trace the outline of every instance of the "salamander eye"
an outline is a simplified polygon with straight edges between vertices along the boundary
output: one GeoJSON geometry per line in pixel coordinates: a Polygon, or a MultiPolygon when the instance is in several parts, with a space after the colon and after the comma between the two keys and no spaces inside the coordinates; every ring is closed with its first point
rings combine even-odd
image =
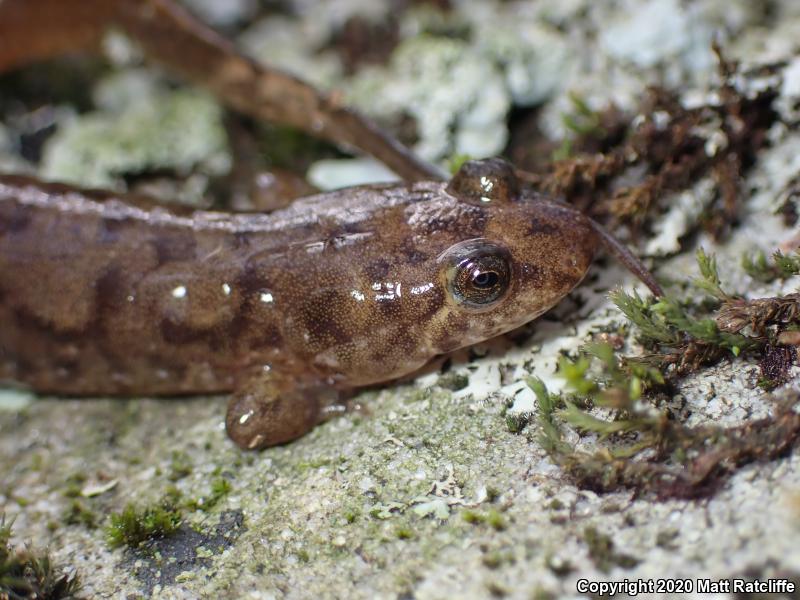
{"type": "Polygon", "coordinates": [[[456,303],[468,309],[480,310],[492,307],[504,298],[511,284],[511,269],[508,251],[503,248],[484,240],[471,240],[451,247],[443,256],[446,261],[445,274],[448,292],[456,303]]]}

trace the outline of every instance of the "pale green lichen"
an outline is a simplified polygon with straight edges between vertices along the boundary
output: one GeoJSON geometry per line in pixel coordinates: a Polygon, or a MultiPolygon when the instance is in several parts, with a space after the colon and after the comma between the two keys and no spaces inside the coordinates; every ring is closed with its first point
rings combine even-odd
{"type": "Polygon", "coordinates": [[[496,64],[462,40],[422,35],[402,42],[394,52],[389,67],[362,70],[350,84],[348,98],[357,106],[376,117],[390,120],[404,114],[410,114],[415,118],[419,140],[415,147],[420,156],[434,160],[442,159],[457,153],[480,157],[500,153],[507,140],[505,117],[511,106],[511,99],[503,80],[502,72],[496,64]]]}
{"type": "Polygon", "coordinates": [[[185,177],[196,171],[206,175],[221,175],[231,168],[220,106],[208,96],[195,90],[171,90],[135,75],[119,75],[99,87],[98,100],[107,110],[81,115],[66,123],[46,145],[40,174],[46,178],[92,187],[119,188],[121,176],[168,170],[185,177]]]}

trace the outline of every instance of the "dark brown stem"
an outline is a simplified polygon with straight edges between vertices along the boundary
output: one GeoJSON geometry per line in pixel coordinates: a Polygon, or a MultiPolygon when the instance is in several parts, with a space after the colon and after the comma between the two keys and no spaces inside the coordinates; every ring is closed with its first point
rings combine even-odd
{"type": "Polygon", "coordinates": [[[650,272],[638,258],[630,252],[631,251],[609,233],[607,230],[594,220],[588,219],[592,227],[599,236],[600,240],[607,251],[611,254],[648,287],[656,297],[662,297],[664,294],[662,289],[650,272]]]}
{"type": "Polygon", "coordinates": [[[360,150],[377,158],[405,180],[442,179],[442,173],[438,168],[418,158],[406,147],[361,114],[345,106],[337,95],[322,93],[300,79],[254,61],[241,54],[232,44],[171,0],[86,0],[76,3],[59,0],[3,0],[0,4],[0,71],[92,45],[109,25],[119,26],[141,44],[151,57],[194,83],[210,90],[222,101],[238,111],[266,121],[283,123],[297,127],[317,137],[360,150]]]}

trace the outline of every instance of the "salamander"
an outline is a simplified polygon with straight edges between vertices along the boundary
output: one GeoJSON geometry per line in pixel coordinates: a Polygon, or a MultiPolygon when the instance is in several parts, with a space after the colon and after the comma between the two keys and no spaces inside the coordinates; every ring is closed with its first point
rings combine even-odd
{"type": "Polygon", "coordinates": [[[166,395],[231,392],[226,421],[228,435],[241,447],[257,448],[289,441],[307,432],[346,391],[408,375],[438,355],[494,337],[526,323],[553,306],[583,279],[604,237],[593,222],[578,211],[522,188],[509,164],[496,158],[466,163],[451,181],[354,187],[301,199],[272,214],[236,214],[161,207],[146,200],[85,191],[17,176],[0,177],[0,379],[23,382],[37,392],[72,395],[166,395]]]}
{"type": "Polygon", "coordinates": [[[5,0],[0,3],[0,72],[93,43],[108,26],[123,27],[155,59],[212,91],[229,106],[257,118],[285,122],[340,143],[361,148],[393,168],[406,183],[355,187],[304,198],[270,214],[223,213],[162,206],[147,198],[74,188],[16,175],[0,175],[0,380],[19,382],[40,393],[81,396],[175,395],[231,392],[225,421],[230,438],[242,448],[260,448],[293,440],[308,431],[351,391],[413,373],[434,357],[501,334],[538,317],[582,280],[599,246],[605,246],[658,295],[659,285],[632,255],[590,218],[521,184],[515,169],[499,158],[467,162],[449,182],[439,179],[440,169],[416,158],[408,149],[359,114],[297,79],[250,60],[171,0],[87,0],[73,7],[58,0],[5,0]]]}

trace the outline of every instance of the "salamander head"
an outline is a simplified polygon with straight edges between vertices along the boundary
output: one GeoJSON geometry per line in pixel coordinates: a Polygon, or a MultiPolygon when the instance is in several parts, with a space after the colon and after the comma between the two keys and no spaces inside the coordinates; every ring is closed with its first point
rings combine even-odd
{"type": "Polygon", "coordinates": [[[467,162],[449,183],[423,182],[414,185],[347,190],[348,210],[339,210],[335,242],[316,246],[324,249],[315,254],[292,255],[291,270],[284,269],[280,277],[296,277],[289,287],[295,295],[282,301],[290,308],[283,324],[283,338],[292,344],[292,352],[310,362],[317,371],[353,385],[366,385],[411,373],[433,357],[502,334],[538,317],[568,294],[585,276],[599,245],[613,240],[581,212],[523,189],[510,166],[500,159],[467,162]]]}
{"type": "Polygon", "coordinates": [[[598,246],[598,237],[589,219],[574,209],[529,193],[523,192],[511,166],[500,158],[467,162],[444,189],[443,194],[452,198],[453,210],[463,209],[466,218],[454,227],[461,238],[453,243],[444,236],[435,263],[435,282],[443,293],[441,310],[434,316],[429,331],[429,345],[437,352],[445,352],[492,337],[517,327],[537,317],[555,304],[579,283],[587,272],[598,246]]]}

